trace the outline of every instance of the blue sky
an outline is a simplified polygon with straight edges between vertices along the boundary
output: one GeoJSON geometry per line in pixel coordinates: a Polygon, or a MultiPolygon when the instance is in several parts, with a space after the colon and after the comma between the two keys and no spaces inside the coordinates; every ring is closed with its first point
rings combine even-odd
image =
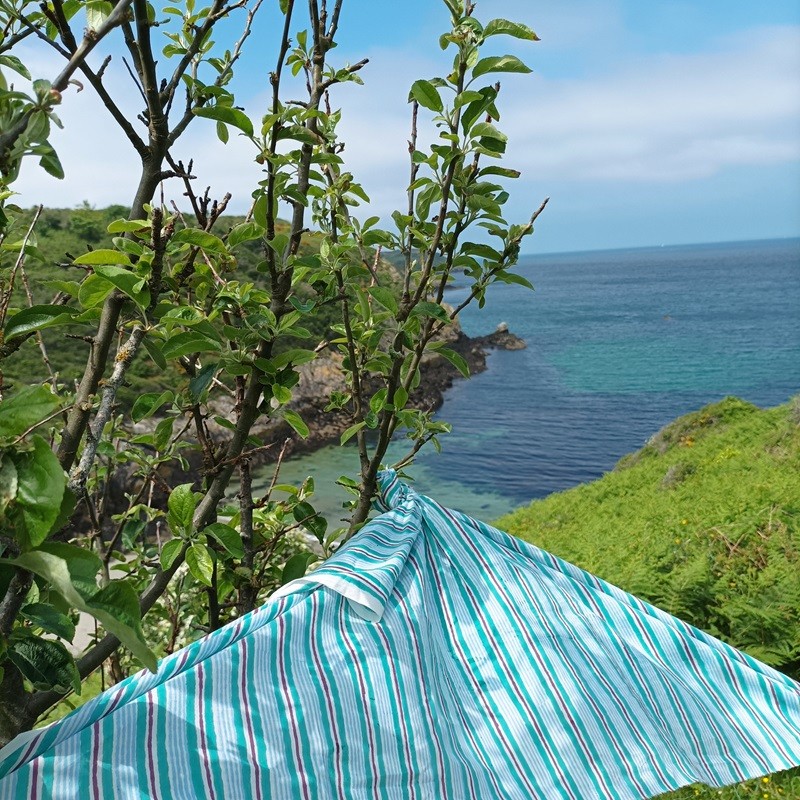
{"type": "MultiPolygon", "coordinates": [[[[707,0],[641,3],[628,0],[480,0],[475,14],[483,20],[498,16],[527,22],[543,39],[535,44],[495,38],[491,49],[521,54],[534,70],[532,75],[504,79],[501,127],[511,138],[506,164],[520,168],[524,176],[512,185],[508,216],[522,221],[545,195],[552,200],[526,250],[542,252],[779,237],[800,235],[800,2],[784,0],[754,3],[707,0]]],[[[374,212],[385,217],[403,202],[407,166],[408,88],[413,79],[435,75],[445,64],[436,42],[447,21],[443,4],[435,0],[345,0],[339,47],[332,55],[341,62],[371,58],[362,75],[367,85],[341,87],[332,99],[345,110],[342,128],[348,164],[373,198],[374,212]]],[[[137,161],[114,156],[118,135],[87,92],[66,97],[61,111],[68,128],[56,142],[69,176],[59,186],[29,167],[22,177],[23,202],[73,205],[85,199],[98,205],[129,201],[137,161]]],[[[251,153],[241,140],[218,146],[210,127],[198,121],[184,143],[184,153],[195,157],[201,182],[234,194],[233,209],[244,210],[256,179],[251,153]]],[[[266,76],[274,61],[277,13],[269,7],[254,32],[255,45],[242,63],[236,85],[238,99],[256,119],[266,105],[266,76]]],[[[30,53],[44,76],[57,65],[50,55],[30,53]]],[[[118,89],[129,94],[132,112],[138,110],[129,86],[120,75],[118,89]]],[[[179,186],[167,184],[164,196],[180,198],[179,186]]]]}

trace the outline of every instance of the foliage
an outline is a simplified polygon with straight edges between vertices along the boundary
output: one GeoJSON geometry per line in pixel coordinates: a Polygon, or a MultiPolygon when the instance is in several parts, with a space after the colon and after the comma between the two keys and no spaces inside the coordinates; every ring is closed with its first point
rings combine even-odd
{"type": "Polygon", "coordinates": [[[659,796],[658,800],[797,800],[800,796],[800,769],[793,769],[769,776],[744,782],[720,789],[699,785],[692,786],[678,791],[659,796]]]}
{"type": "MultiPolygon", "coordinates": [[[[622,459],[615,470],[597,481],[542,499],[499,520],[497,525],[576,564],[795,677],[800,677],[800,569],[800,429],[791,404],[764,411],[732,397],[676,420],[651,439],[643,449],[622,459]]],[[[800,797],[800,771],[796,770],[763,781],[753,781],[726,790],[691,788],[668,797],[760,798],[800,797]]]]}
{"type": "Polygon", "coordinates": [[[500,520],[503,528],[528,539],[795,677],[800,676],[800,570],[800,428],[791,418],[789,405],[763,411],[732,397],[677,420],[652,439],[641,451],[622,460],[616,469],[598,481],[543,499],[500,520]]]}
{"type": "Polygon", "coordinates": [[[505,182],[519,173],[499,165],[507,138],[497,127],[500,87],[495,74],[531,71],[514,55],[483,55],[484,42],[500,35],[535,41],[529,27],[503,20],[478,23],[471,4],[444,0],[452,23],[439,44],[453,56],[449,74],[412,83],[408,201],[387,230],[358,214],[369,198],[344,164],[331,91],[342,82],[357,82],[364,63],[331,65],[343,1],[310,0],[306,21],[292,0],[278,2],[284,23],[270,77],[271,100],[260,121],[251,120],[238,106],[230,82],[262,0],[165,7],[161,18],[145,0],[82,3],[9,0],[0,6],[0,73],[30,77],[11,49],[27,38],[51,46],[67,60],[53,82],[33,81],[29,93],[0,82],[0,260],[0,367],[11,383],[0,382],[0,518],[2,537],[0,740],[25,728],[105,662],[114,681],[128,673],[132,656],[147,667],[166,652],[251,610],[279,585],[302,574],[366,521],[388,443],[396,434],[409,437],[407,462],[449,427],[407,404],[426,353],[436,352],[465,370],[464,362],[436,336],[458,313],[441,302],[453,270],[461,269],[473,288],[467,301],[481,304],[494,281],[528,283],[511,270],[540,210],[524,225],[510,225],[504,220],[505,182]],[[11,204],[10,188],[24,159],[34,156],[53,173],[61,170],[48,139],[56,105],[68,99],[76,72],[98,95],[143,164],[130,206],[102,219],[87,206],[65,217],[39,207],[31,215],[11,204]],[[253,494],[249,463],[260,451],[277,445],[252,436],[256,420],[282,420],[302,437],[308,424],[289,408],[301,367],[327,348],[339,352],[348,388],[329,397],[329,411],[348,416],[359,454],[359,473],[340,479],[354,493],[349,527],[329,532],[313,506],[313,480],[295,488],[274,482],[261,498],[253,494]],[[252,208],[244,219],[224,224],[226,201],[195,193],[191,168],[172,154],[187,126],[210,124],[223,143],[236,134],[251,144],[255,164],[252,208]],[[135,122],[123,114],[104,77],[118,50],[127,50],[144,108],[135,122]],[[80,615],[93,615],[101,629],[96,641],[75,661],[66,647],[80,615]],[[232,50],[215,45],[216,25],[239,12],[243,31],[232,50]],[[170,179],[188,199],[186,210],[153,204],[156,189],[170,179]],[[304,78],[305,100],[283,99],[286,70],[304,78]],[[107,38],[110,55],[96,70],[85,56],[107,38]],[[67,360],[65,340],[83,347],[83,364],[67,360]],[[380,249],[396,251],[402,267],[381,266],[380,249]],[[418,120],[429,118],[433,141],[418,134],[418,120]],[[31,367],[32,346],[41,354],[41,367],[31,367]]]}

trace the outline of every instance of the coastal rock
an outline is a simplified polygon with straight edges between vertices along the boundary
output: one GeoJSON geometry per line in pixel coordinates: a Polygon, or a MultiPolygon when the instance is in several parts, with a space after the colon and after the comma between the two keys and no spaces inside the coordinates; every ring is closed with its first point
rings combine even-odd
{"type": "MultiPolygon", "coordinates": [[[[309,429],[309,435],[302,439],[284,420],[260,416],[250,433],[267,447],[254,454],[253,463],[268,463],[276,460],[285,444],[287,454],[313,451],[325,445],[338,442],[340,435],[353,423],[350,414],[343,411],[326,411],[332,393],[346,391],[347,387],[342,367],[342,357],[337,351],[326,351],[299,369],[300,376],[288,408],[300,415],[309,429]]],[[[525,341],[510,332],[507,324],[501,323],[492,334],[473,338],[466,336],[456,321],[440,334],[449,347],[464,358],[472,375],[485,371],[488,352],[493,349],[519,350],[526,347],[525,341]]],[[[409,397],[409,406],[429,411],[436,410],[442,405],[445,393],[462,374],[440,354],[431,351],[422,361],[420,386],[409,397]]],[[[234,398],[229,395],[218,395],[213,401],[207,423],[210,435],[220,445],[230,437],[230,430],[214,422],[214,417],[230,420],[235,419],[234,398]]],[[[188,470],[184,470],[176,463],[167,483],[184,482],[200,475],[202,459],[198,451],[184,451],[184,457],[188,463],[188,470]]],[[[136,433],[152,430],[160,419],[154,416],[136,425],[136,433]]]]}

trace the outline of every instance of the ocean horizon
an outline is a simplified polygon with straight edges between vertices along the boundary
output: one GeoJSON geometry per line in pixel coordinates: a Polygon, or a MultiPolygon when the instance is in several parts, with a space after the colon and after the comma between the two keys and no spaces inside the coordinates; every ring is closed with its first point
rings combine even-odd
{"type": "MultiPolygon", "coordinates": [[[[487,334],[503,322],[526,341],[526,350],[491,352],[486,371],[454,384],[437,416],[453,425],[453,434],[441,437],[442,453],[426,448],[408,471],[420,492],[487,521],[534,499],[598,478],[676,417],[732,394],[763,407],[778,405],[800,392],[800,238],[781,239],[525,255],[515,269],[534,283],[535,292],[516,285],[497,285],[488,292],[486,308],[469,307],[459,315],[463,330],[472,337],[487,334]]],[[[315,501],[332,522],[340,517],[344,493],[331,484],[341,474],[355,475],[358,465],[354,448],[332,446],[285,462],[281,481],[293,482],[313,474],[320,492],[315,501]]],[[[457,283],[445,300],[456,306],[469,290],[457,283]]],[[[389,461],[400,459],[406,448],[394,441],[389,461]]],[[[272,472],[265,467],[264,483],[272,472]]]]}

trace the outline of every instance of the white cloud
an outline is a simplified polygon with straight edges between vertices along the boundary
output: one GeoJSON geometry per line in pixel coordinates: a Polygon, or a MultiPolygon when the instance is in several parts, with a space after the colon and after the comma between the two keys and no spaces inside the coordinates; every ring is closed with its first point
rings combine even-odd
{"type": "Polygon", "coordinates": [[[646,58],[615,73],[591,79],[532,82],[524,98],[513,101],[506,128],[512,142],[511,157],[539,179],[592,180],[680,181],[706,177],[728,166],[784,163],[800,159],[800,30],[789,28],[759,29],[712,54],[646,58]]]}
{"type": "MultiPolygon", "coordinates": [[[[786,164],[795,170],[800,156],[800,28],[784,26],[751,30],[704,53],[620,59],[615,68],[580,78],[512,77],[504,81],[501,128],[511,136],[507,162],[525,171],[513,192],[538,200],[543,188],[557,188],[559,182],[636,182],[658,185],[703,179],[729,167],[786,164]]],[[[417,77],[434,74],[437,54],[383,47],[370,51],[371,63],[362,73],[367,85],[338,87],[333,101],[344,104],[345,113],[341,129],[348,165],[373,198],[374,212],[383,215],[403,205],[408,173],[408,86],[417,77]]],[[[65,182],[52,181],[31,162],[19,183],[25,204],[73,205],[86,198],[96,205],[131,201],[138,171],[138,159],[88,88],[80,94],[67,92],[61,113],[67,127],[54,140],[69,176],[65,182]]],[[[226,147],[217,142],[212,125],[200,120],[192,124],[179,153],[194,157],[199,187],[211,184],[217,197],[230,190],[234,195],[233,210],[246,209],[252,189],[261,177],[248,145],[234,136],[226,147]]],[[[141,105],[130,84],[118,77],[127,110],[134,114],[141,105]]],[[[245,103],[254,120],[264,111],[264,95],[245,103]]],[[[55,74],[60,62],[44,59],[37,74],[55,74]]],[[[180,199],[181,187],[175,180],[167,184],[166,197],[180,199]]],[[[612,14],[608,36],[620,27],[612,14]]],[[[591,26],[575,34],[581,41],[591,26]]]]}

